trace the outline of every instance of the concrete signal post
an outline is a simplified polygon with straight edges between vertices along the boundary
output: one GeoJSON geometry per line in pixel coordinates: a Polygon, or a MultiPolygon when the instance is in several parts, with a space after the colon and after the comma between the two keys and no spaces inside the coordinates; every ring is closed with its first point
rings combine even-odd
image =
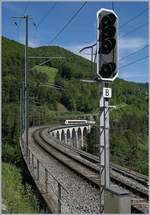
{"type": "Polygon", "coordinates": [[[100,100],[99,104],[100,112],[100,213],[130,213],[131,204],[129,198],[128,193],[121,190],[117,187],[112,186],[110,182],[110,178],[109,155],[109,100],[112,96],[112,90],[109,86],[111,82],[115,80],[118,75],[118,18],[114,11],[106,9],[100,9],[97,13],[97,44],[96,42],[97,49],[97,76],[100,83],[100,100]],[[122,201],[126,201],[126,207],[122,207],[122,201]],[[109,203],[114,201],[115,205],[109,203]]]}

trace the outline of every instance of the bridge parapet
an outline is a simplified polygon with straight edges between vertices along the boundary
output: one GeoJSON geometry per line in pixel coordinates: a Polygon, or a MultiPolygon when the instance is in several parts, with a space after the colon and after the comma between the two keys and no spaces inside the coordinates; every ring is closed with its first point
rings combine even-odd
{"type": "Polygon", "coordinates": [[[86,139],[89,132],[90,134],[92,125],[88,124],[84,124],[86,125],[64,125],[59,127],[53,128],[48,131],[50,135],[56,138],[61,142],[63,143],[79,149],[84,148],[84,147],[87,148],[87,143],[86,139]]]}
{"type": "Polygon", "coordinates": [[[22,145],[21,145],[24,158],[27,157],[26,158],[25,160],[29,170],[36,184],[44,199],[46,200],[49,210],[53,212],[54,213],[60,213],[64,212],[67,213],[71,211],[73,207],[73,204],[69,197],[70,193],[68,191],[63,185],[51,172],[43,162],[41,162],[37,155],[34,154],[29,148],[28,152],[28,156],[26,157],[26,150],[24,146],[24,142],[22,140],[22,145]],[[49,201],[49,196],[50,194],[51,201],[49,201]]]}
{"type": "MultiPolygon", "coordinates": [[[[94,184],[86,180],[70,168],[67,167],[57,159],[52,156],[55,154],[48,154],[46,150],[41,150],[41,148],[45,142],[41,142],[41,134],[48,138],[47,133],[47,128],[40,133],[39,129],[34,129],[30,128],[30,132],[28,153],[27,154],[25,139],[25,135],[24,133],[20,141],[21,150],[25,161],[29,170],[29,171],[35,182],[48,207],[48,212],[55,213],[55,214],[62,213],[99,213],[99,191],[98,187],[94,184]]],[[[72,152],[72,156],[76,156],[76,153],[72,152]]],[[[64,144],[59,146],[65,148],[64,144]]],[[[55,142],[60,142],[56,138],[55,142]]],[[[60,161],[62,158],[60,155],[60,161]]],[[[93,171],[92,176],[93,178],[93,171]]]]}

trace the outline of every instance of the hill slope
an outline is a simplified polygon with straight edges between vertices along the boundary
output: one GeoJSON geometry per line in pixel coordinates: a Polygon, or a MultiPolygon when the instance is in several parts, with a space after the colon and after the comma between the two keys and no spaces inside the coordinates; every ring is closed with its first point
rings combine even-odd
{"type": "Polygon", "coordinates": [[[54,83],[55,82],[55,78],[58,71],[56,68],[45,66],[35,66],[35,69],[37,73],[39,73],[46,74],[46,75],[48,78],[47,82],[50,83],[54,83]]]}
{"type": "MultiPolygon", "coordinates": [[[[67,117],[68,115],[60,113],[56,110],[59,109],[68,110],[69,118],[80,116],[80,114],[87,113],[98,112],[99,94],[99,88],[97,84],[82,83],[77,80],[80,78],[91,78],[94,74],[91,72],[90,61],[87,60],[68,51],[63,48],[55,46],[46,46],[48,47],[29,48],[29,52],[30,56],[48,56],[53,57],[58,56],[65,57],[65,59],[56,59],[49,62],[45,65],[40,67],[36,67],[29,73],[30,101],[30,125],[41,123],[41,124],[48,123],[59,118],[67,117]],[[58,91],[54,89],[42,86],[42,84],[46,84],[51,81],[58,85],[60,85],[65,89],[62,91],[58,91]],[[53,68],[53,76],[52,78],[50,72],[53,68]],[[62,104],[62,106],[57,104],[62,104]]],[[[118,79],[112,84],[113,96],[110,102],[113,105],[124,105],[119,109],[111,112],[111,131],[110,135],[112,160],[124,164],[144,173],[147,173],[148,169],[148,88],[147,84],[138,84],[129,82],[118,79]]],[[[3,160],[9,160],[11,156],[11,159],[14,163],[16,160],[18,151],[17,144],[19,133],[19,92],[24,69],[24,46],[16,42],[3,37],[2,42],[2,74],[3,118],[2,122],[3,134],[3,160]]],[[[41,63],[44,59],[30,59],[30,69],[41,63]]],[[[89,144],[89,151],[93,150],[94,142],[91,147],[89,144]]],[[[95,139],[95,144],[99,141],[95,139]]],[[[98,151],[92,153],[97,153],[99,150],[95,148],[98,151]]],[[[93,140],[89,139],[89,143],[93,140]]],[[[95,133],[95,138],[97,134],[95,133]]]]}

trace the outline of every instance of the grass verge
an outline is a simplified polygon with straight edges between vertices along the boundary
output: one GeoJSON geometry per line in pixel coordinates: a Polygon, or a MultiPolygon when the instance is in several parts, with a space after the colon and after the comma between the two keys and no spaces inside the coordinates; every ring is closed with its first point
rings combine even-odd
{"type": "Polygon", "coordinates": [[[22,182],[22,176],[19,169],[14,165],[12,164],[2,162],[2,198],[4,203],[5,201],[5,211],[1,211],[4,213],[37,213],[44,212],[40,210],[39,203],[35,195],[34,195],[30,185],[27,184],[23,185],[22,182]]]}

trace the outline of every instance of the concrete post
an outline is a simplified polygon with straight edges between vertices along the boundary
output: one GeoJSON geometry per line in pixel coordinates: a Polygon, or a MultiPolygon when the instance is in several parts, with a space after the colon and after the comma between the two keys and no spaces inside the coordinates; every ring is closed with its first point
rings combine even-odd
{"type": "Polygon", "coordinates": [[[58,129],[58,138],[56,139],[60,140],[60,134],[58,129]]]}
{"type": "Polygon", "coordinates": [[[83,132],[81,130],[81,147],[83,148],[84,147],[83,136],[83,132]]]}
{"type": "Polygon", "coordinates": [[[109,102],[105,97],[104,99],[104,110],[105,116],[104,114],[105,126],[104,130],[105,132],[105,169],[106,167],[105,175],[106,173],[105,177],[105,181],[106,187],[109,187],[110,185],[110,174],[109,159],[110,161],[109,156],[110,158],[109,151],[109,102]]]}
{"type": "Polygon", "coordinates": [[[75,131],[75,136],[77,149],[79,149],[79,142],[78,133],[79,132],[75,131]]]}
{"type": "Polygon", "coordinates": [[[123,214],[131,214],[131,200],[129,196],[129,192],[125,190],[124,190],[116,185],[112,185],[108,188],[106,188],[105,193],[105,197],[104,213],[123,214]]]}
{"type": "Polygon", "coordinates": [[[104,99],[102,95],[101,94],[100,101],[100,213],[103,213],[104,211],[104,197],[105,181],[105,170],[106,172],[105,167],[105,140],[104,123],[104,99]]]}
{"type": "Polygon", "coordinates": [[[65,140],[65,144],[67,144],[67,133],[64,133],[65,138],[64,142],[65,140]]]}
{"type": "Polygon", "coordinates": [[[67,140],[67,145],[70,145],[70,137],[68,137],[67,140]]]}
{"type": "Polygon", "coordinates": [[[24,82],[25,98],[25,105],[24,103],[25,107],[25,131],[26,137],[25,135],[26,139],[26,157],[28,157],[28,132],[29,122],[28,113],[29,115],[28,110],[29,112],[28,107],[29,109],[28,105],[29,101],[28,100],[29,89],[28,88],[28,21],[29,17],[27,16],[25,16],[25,36],[26,34],[25,39],[25,68],[24,77],[25,81],[24,82]]]}

